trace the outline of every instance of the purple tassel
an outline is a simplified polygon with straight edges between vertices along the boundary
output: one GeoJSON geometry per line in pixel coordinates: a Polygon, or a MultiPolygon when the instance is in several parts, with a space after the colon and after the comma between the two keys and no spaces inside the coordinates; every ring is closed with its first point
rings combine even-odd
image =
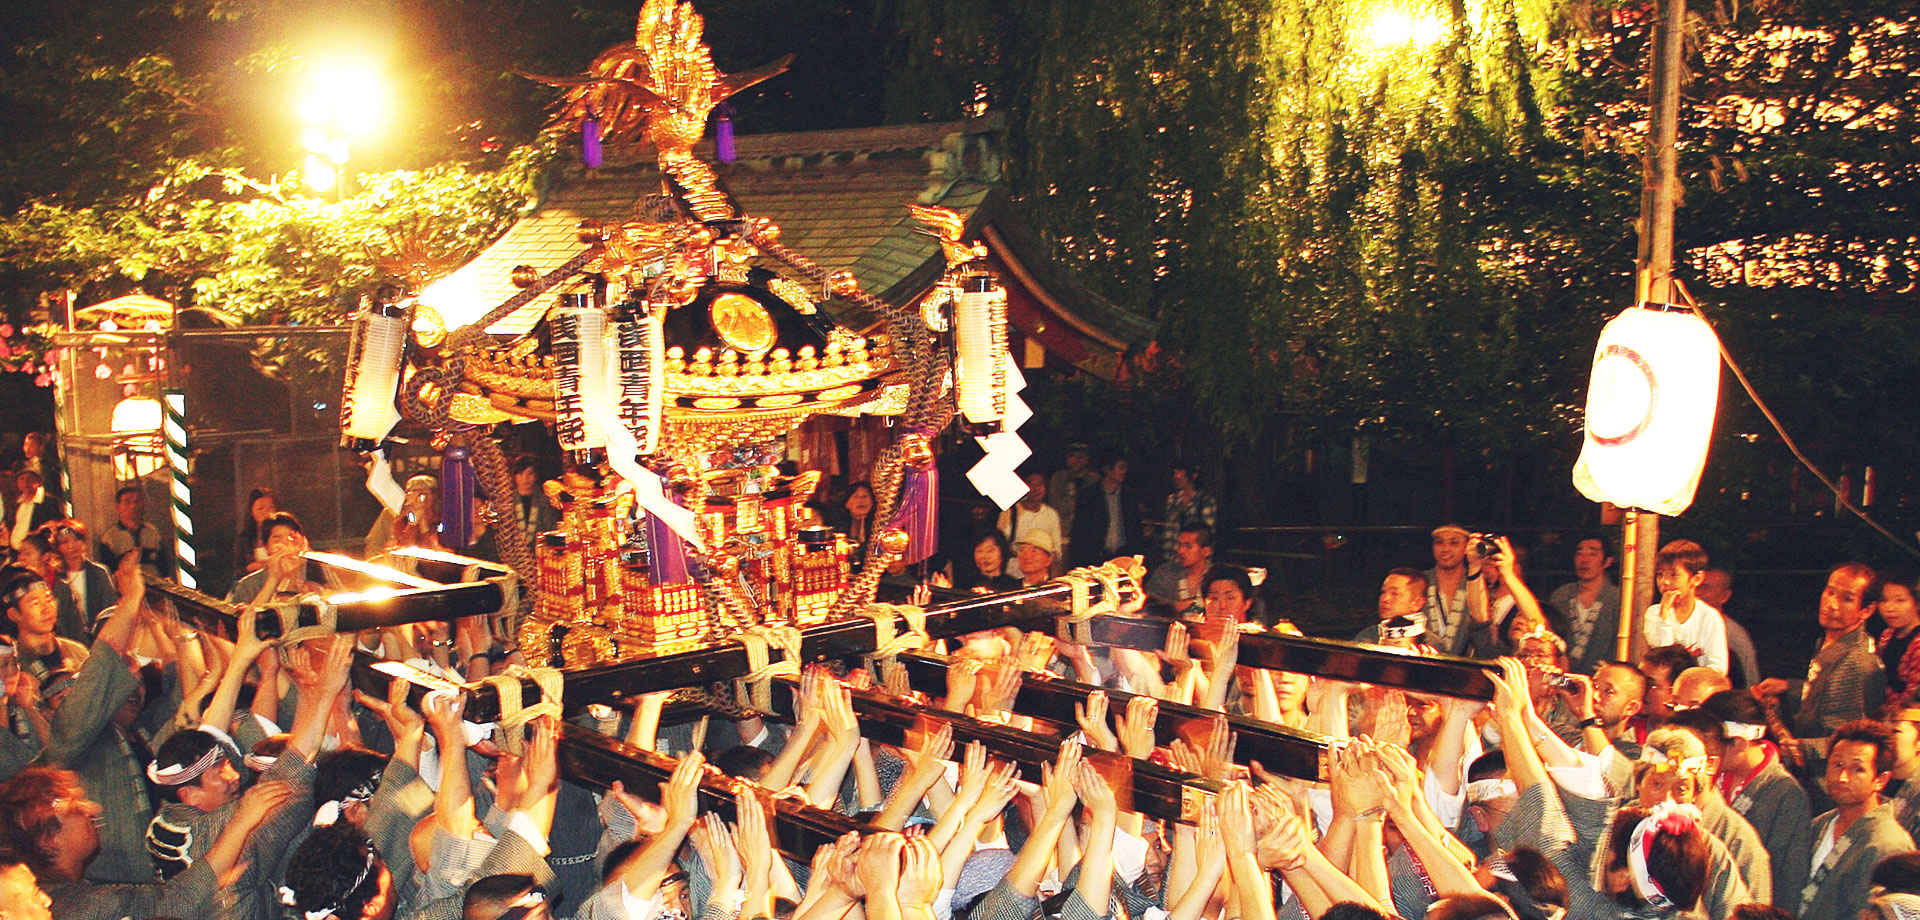
{"type": "MultiPolygon", "coordinates": [[[[649,578],[654,585],[673,585],[691,582],[686,542],[659,518],[645,512],[645,538],[649,553],[649,578]]],[[[683,504],[676,498],[669,498],[676,504],[683,504]]],[[[667,486],[667,495],[672,496],[672,489],[667,486]]]]}
{"type": "Polygon", "coordinates": [[[463,446],[450,446],[443,452],[441,467],[441,518],[439,535],[442,546],[451,550],[466,549],[473,541],[473,510],[477,487],[477,476],[471,461],[471,451],[463,446]]]}
{"type": "Polygon", "coordinates": [[[604,160],[599,120],[596,113],[590,110],[582,125],[581,147],[583,163],[588,169],[596,169],[602,167],[604,160]]]}
{"type": "Polygon", "coordinates": [[[909,465],[904,470],[898,506],[888,525],[900,529],[909,535],[909,543],[904,559],[907,564],[915,564],[932,556],[938,548],[938,497],[939,493],[937,464],[931,462],[923,469],[909,465]]]}
{"type": "Polygon", "coordinates": [[[719,161],[725,163],[735,163],[736,153],[732,121],[734,110],[730,105],[722,103],[717,110],[716,135],[716,155],[719,161]]]}

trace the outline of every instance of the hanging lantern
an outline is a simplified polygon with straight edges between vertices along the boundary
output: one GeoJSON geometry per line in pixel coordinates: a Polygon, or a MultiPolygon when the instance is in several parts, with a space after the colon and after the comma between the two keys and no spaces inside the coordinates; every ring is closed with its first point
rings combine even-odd
{"type": "Polygon", "coordinates": [[[1000,421],[1006,410],[1006,310],[1005,296],[989,273],[979,272],[961,278],[961,292],[957,299],[953,324],[956,361],[954,370],[958,407],[968,421],[978,424],[1000,421]]]}
{"type": "Polygon", "coordinates": [[[1624,311],[1604,328],[1596,349],[1586,411],[1585,442],[1573,475],[1575,487],[1591,500],[1668,515],[1681,514],[1692,502],[1703,469],[1716,410],[1720,361],[1717,337],[1709,325],[1691,309],[1681,306],[1645,304],[1624,311]]]}
{"type": "Polygon", "coordinates": [[[398,420],[395,398],[403,366],[403,357],[410,321],[405,308],[391,302],[373,302],[358,312],[353,329],[349,366],[341,415],[343,446],[365,451],[372,449],[387,436],[398,420]]]}
{"type": "Polygon", "coordinates": [[[562,296],[562,305],[551,312],[551,321],[557,439],[564,450],[575,451],[603,449],[607,442],[599,418],[589,409],[600,404],[605,386],[606,370],[606,312],[591,306],[591,295],[570,293],[562,296]]]}

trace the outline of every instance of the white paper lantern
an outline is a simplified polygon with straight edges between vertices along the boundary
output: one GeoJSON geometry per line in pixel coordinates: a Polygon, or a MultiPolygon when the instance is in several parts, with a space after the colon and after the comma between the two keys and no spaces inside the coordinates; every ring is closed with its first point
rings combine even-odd
{"type": "Polygon", "coordinates": [[[364,308],[356,315],[351,351],[352,359],[348,372],[342,409],[343,440],[349,445],[364,449],[384,439],[399,420],[395,399],[403,368],[403,356],[411,320],[409,313],[397,305],[376,303],[364,308]]]}
{"type": "Polygon", "coordinates": [[[1006,307],[1004,293],[995,289],[991,276],[980,274],[963,279],[963,292],[956,298],[953,328],[956,359],[954,374],[957,393],[957,407],[968,421],[978,424],[999,421],[1005,411],[1006,373],[1010,361],[1005,350],[1006,307]]]}
{"type": "Polygon", "coordinates": [[[1703,470],[1717,405],[1720,361],[1717,337],[1709,325],[1689,308],[1656,305],[1628,309],[1605,326],[1596,349],[1586,410],[1585,443],[1572,477],[1576,488],[1590,499],[1667,515],[1681,514],[1692,502],[1703,470]]]}

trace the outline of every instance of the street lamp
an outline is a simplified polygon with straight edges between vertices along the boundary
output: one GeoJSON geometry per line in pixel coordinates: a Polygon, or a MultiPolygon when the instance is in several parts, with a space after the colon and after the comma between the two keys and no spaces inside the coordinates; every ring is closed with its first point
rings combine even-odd
{"type": "Polygon", "coordinates": [[[335,191],[337,198],[345,183],[345,164],[349,161],[351,143],[372,131],[378,125],[384,95],[377,76],[370,70],[362,68],[323,67],[314,71],[309,89],[298,108],[304,127],[301,141],[307,152],[304,173],[307,184],[317,193],[335,191]]]}

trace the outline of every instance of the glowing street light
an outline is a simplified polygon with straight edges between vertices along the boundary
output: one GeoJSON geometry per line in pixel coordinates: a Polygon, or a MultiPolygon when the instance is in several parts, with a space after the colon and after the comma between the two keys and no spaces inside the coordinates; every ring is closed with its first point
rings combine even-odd
{"type": "Polygon", "coordinates": [[[350,157],[351,143],[370,133],[378,126],[383,109],[384,95],[379,79],[370,69],[323,67],[314,71],[311,85],[299,105],[299,114],[306,127],[300,138],[307,152],[304,173],[309,188],[321,193],[344,186],[344,168],[350,157]]]}
{"type": "Polygon", "coordinates": [[[1447,23],[1442,17],[1427,14],[1415,15],[1397,7],[1378,10],[1363,27],[1360,33],[1362,44],[1376,52],[1389,52],[1401,50],[1409,46],[1425,47],[1439,42],[1446,35],[1447,23]]]}

